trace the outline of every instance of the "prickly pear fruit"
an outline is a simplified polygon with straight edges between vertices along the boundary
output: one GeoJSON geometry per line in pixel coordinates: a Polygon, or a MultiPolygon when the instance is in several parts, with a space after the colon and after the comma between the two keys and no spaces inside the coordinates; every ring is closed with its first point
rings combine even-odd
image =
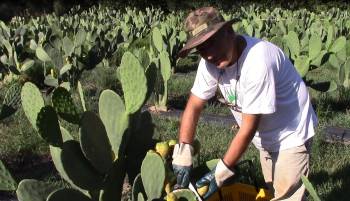
{"type": "Polygon", "coordinates": [[[155,149],[157,153],[158,153],[163,157],[161,158],[166,158],[167,154],[168,156],[169,150],[169,146],[167,142],[160,142],[156,144],[155,149]]]}
{"type": "Polygon", "coordinates": [[[173,139],[168,141],[168,145],[171,147],[175,146],[177,142],[177,141],[173,139]]]}
{"type": "Polygon", "coordinates": [[[200,196],[202,196],[206,194],[209,188],[209,186],[207,185],[205,185],[199,188],[197,188],[197,191],[200,196]]]}
{"type": "Polygon", "coordinates": [[[167,194],[171,193],[172,189],[171,191],[171,184],[168,180],[167,182],[166,180],[164,189],[167,194]]]}
{"type": "Polygon", "coordinates": [[[167,193],[166,200],[167,201],[177,201],[178,200],[175,194],[173,193],[169,193],[168,195],[167,193]]]}

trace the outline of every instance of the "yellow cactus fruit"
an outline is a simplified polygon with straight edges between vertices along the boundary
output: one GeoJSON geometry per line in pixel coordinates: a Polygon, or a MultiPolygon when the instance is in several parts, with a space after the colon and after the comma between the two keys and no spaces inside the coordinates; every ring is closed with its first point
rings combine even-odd
{"type": "Polygon", "coordinates": [[[155,148],[156,152],[160,154],[163,158],[166,158],[167,154],[168,156],[169,150],[169,146],[167,142],[161,142],[157,143],[155,148]]]}
{"type": "Polygon", "coordinates": [[[52,77],[56,76],[54,75],[54,71],[55,70],[51,69],[50,73],[52,77]]]}
{"type": "Polygon", "coordinates": [[[205,186],[203,186],[199,188],[197,188],[197,191],[200,196],[202,196],[206,194],[209,188],[208,184],[207,186],[206,184],[205,186]]]}
{"type": "Polygon", "coordinates": [[[178,200],[175,194],[173,193],[169,193],[168,195],[167,193],[166,200],[167,201],[177,201],[178,200]]]}
{"type": "Polygon", "coordinates": [[[166,182],[165,184],[165,188],[164,189],[167,194],[171,193],[171,186],[170,182],[166,182]]]}
{"type": "Polygon", "coordinates": [[[177,141],[173,139],[168,141],[168,145],[171,147],[176,145],[177,143],[177,141]]]}

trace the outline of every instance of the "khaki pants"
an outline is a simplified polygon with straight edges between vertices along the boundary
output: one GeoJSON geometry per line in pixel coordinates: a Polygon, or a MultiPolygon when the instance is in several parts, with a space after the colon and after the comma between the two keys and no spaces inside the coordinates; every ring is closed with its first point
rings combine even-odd
{"type": "Polygon", "coordinates": [[[309,170],[309,164],[311,141],[309,141],[303,145],[289,149],[278,152],[274,152],[260,151],[260,160],[265,181],[269,188],[273,193],[274,197],[271,201],[283,200],[286,201],[305,201],[305,188],[301,180],[301,175],[308,176],[309,170]]]}

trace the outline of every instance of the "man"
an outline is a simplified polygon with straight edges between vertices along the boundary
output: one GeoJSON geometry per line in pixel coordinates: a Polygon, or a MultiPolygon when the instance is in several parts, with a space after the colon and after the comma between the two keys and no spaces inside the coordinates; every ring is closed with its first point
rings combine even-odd
{"type": "Polygon", "coordinates": [[[236,20],[226,21],[214,7],[204,7],[191,12],[187,18],[185,24],[186,30],[189,34],[189,39],[185,45],[179,53],[179,57],[184,57],[195,47],[201,57],[191,94],[182,117],[179,135],[179,143],[175,147],[173,157],[173,165],[174,171],[177,176],[177,183],[175,188],[186,188],[189,183],[189,177],[192,164],[192,157],[193,149],[191,145],[194,139],[195,129],[201,112],[207,100],[213,97],[218,87],[225,101],[231,110],[239,126],[238,130],[226,152],[215,168],[196,183],[197,187],[209,184],[209,191],[204,195],[205,199],[214,193],[226,180],[235,174],[233,168],[245,151],[251,141],[260,150],[260,160],[265,181],[274,194],[274,200],[303,200],[305,189],[300,179],[302,174],[308,176],[309,168],[309,143],[315,132],[314,128],[317,123],[317,118],[311,104],[307,88],[291,62],[278,47],[266,41],[247,36],[236,34],[232,28],[232,23],[236,20]]]}

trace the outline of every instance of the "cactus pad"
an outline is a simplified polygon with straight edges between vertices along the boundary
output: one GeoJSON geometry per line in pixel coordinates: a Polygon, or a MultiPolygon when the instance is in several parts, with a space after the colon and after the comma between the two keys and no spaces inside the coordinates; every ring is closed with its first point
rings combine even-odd
{"type": "Polygon", "coordinates": [[[305,77],[309,70],[309,64],[310,62],[308,57],[304,56],[300,56],[296,58],[294,64],[298,72],[301,77],[305,77]]]}
{"type": "Polygon", "coordinates": [[[146,196],[145,191],[142,183],[141,174],[139,174],[135,177],[132,187],[132,201],[138,201],[138,195],[141,194],[142,194],[144,198],[146,196]]]}
{"type": "Polygon", "coordinates": [[[147,195],[147,199],[150,200],[156,199],[161,197],[163,186],[165,179],[165,168],[163,160],[157,153],[152,152],[148,152],[142,163],[141,168],[141,176],[144,188],[147,195]]]}
{"type": "Polygon", "coordinates": [[[120,158],[114,162],[113,166],[110,170],[106,177],[105,181],[104,186],[100,194],[100,198],[99,201],[107,201],[122,200],[122,193],[124,180],[126,172],[125,161],[124,159],[120,158]]]}
{"type": "Polygon", "coordinates": [[[62,87],[58,87],[53,93],[52,98],[52,102],[54,107],[60,116],[61,117],[65,120],[71,123],[78,124],[80,119],[80,115],[77,108],[74,103],[69,92],[64,88],[62,87]]]}
{"type": "Polygon", "coordinates": [[[146,102],[149,99],[155,87],[157,79],[157,67],[155,63],[153,62],[152,61],[146,71],[147,83],[147,92],[145,100],[146,102]]]}
{"type": "Polygon", "coordinates": [[[43,106],[44,108],[44,101],[41,93],[39,90],[33,83],[28,82],[27,81],[22,88],[21,93],[21,97],[22,105],[24,112],[28,119],[31,124],[32,124],[33,128],[37,130],[36,124],[37,116],[40,111],[43,106]]]}
{"type": "Polygon", "coordinates": [[[83,113],[81,121],[80,134],[80,142],[81,148],[85,156],[96,170],[103,174],[107,173],[107,171],[111,168],[113,161],[111,152],[112,152],[111,146],[109,142],[105,128],[100,118],[92,112],[88,111],[83,113]]]}
{"type": "Polygon", "coordinates": [[[0,116],[0,120],[10,116],[11,115],[17,111],[21,104],[21,85],[17,83],[15,83],[10,86],[7,91],[3,102],[3,107],[2,105],[0,116]]]}
{"type": "Polygon", "coordinates": [[[19,201],[45,201],[49,194],[58,188],[58,187],[52,184],[32,179],[24,179],[19,183],[18,188],[16,191],[17,197],[19,201]]]}
{"type": "Polygon", "coordinates": [[[297,57],[300,53],[300,44],[298,36],[296,32],[292,31],[290,31],[285,37],[286,43],[291,53],[293,59],[296,55],[297,57]]]}
{"type": "Polygon", "coordinates": [[[132,114],[139,110],[143,104],[146,96],[147,90],[147,79],[145,75],[144,70],[137,58],[130,52],[127,52],[123,55],[120,67],[118,69],[118,73],[120,77],[120,81],[122,85],[122,89],[123,89],[126,108],[127,113],[132,114]]]}
{"type": "Polygon", "coordinates": [[[119,148],[122,141],[123,134],[128,127],[128,121],[129,119],[127,113],[126,113],[124,104],[120,96],[111,90],[104,90],[101,94],[99,101],[99,113],[102,120],[106,128],[107,134],[113,150],[115,154],[119,154],[119,148]]]}
{"type": "Polygon", "coordinates": [[[47,201],[92,201],[91,199],[82,193],[74,189],[60,189],[53,192],[48,196],[47,201]]]}
{"type": "Polygon", "coordinates": [[[197,200],[196,196],[195,195],[191,190],[187,189],[181,189],[177,190],[173,191],[173,192],[179,201],[180,200],[193,201],[197,200]]]}
{"type": "Polygon", "coordinates": [[[44,106],[40,111],[37,118],[37,126],[39,133],[44,140],[48,143],[53,146],[61,147],[63,143],[62,136],[58,120],[58,116],[57,116],[56,112],[52,106],[44,106]]]}
{"type": "Polygon", "coordinates": [[[170,79],[171,73],[171,65],[169,55],[166,51],[162,51],[159,55],[160,61],[160,66],[161,74],[163,78],[164,82],[166,82],[170,79]]]}
{"type": "Polygon", "coordinates": [[[157,27],[155,27],[152,31],[152,40],[154,45],[158,51],[159,52],[161,52],[163,49],[163,40],[161,32],[159,28],[157,27]]]}
{"type": "Polygon", "coordinates": [[[320,36],[315,34],[310,37],[309,44],[309,59],[312,60],[316,58],[318,58],[316,57],[320,54],[322,47],[322,40],[320,36]]]}
{"type": "Polygon", "coordinates": [[[70,140],[63,143],[62,149],[50,146],[50,152],[54,163],[57,170],[63,178],[73,185],[85,190],[93,190],[100,189],[102,185],[103,180],[103,176],[98,173],[84,156],[81,150],[78,142],[70,140]]]}

